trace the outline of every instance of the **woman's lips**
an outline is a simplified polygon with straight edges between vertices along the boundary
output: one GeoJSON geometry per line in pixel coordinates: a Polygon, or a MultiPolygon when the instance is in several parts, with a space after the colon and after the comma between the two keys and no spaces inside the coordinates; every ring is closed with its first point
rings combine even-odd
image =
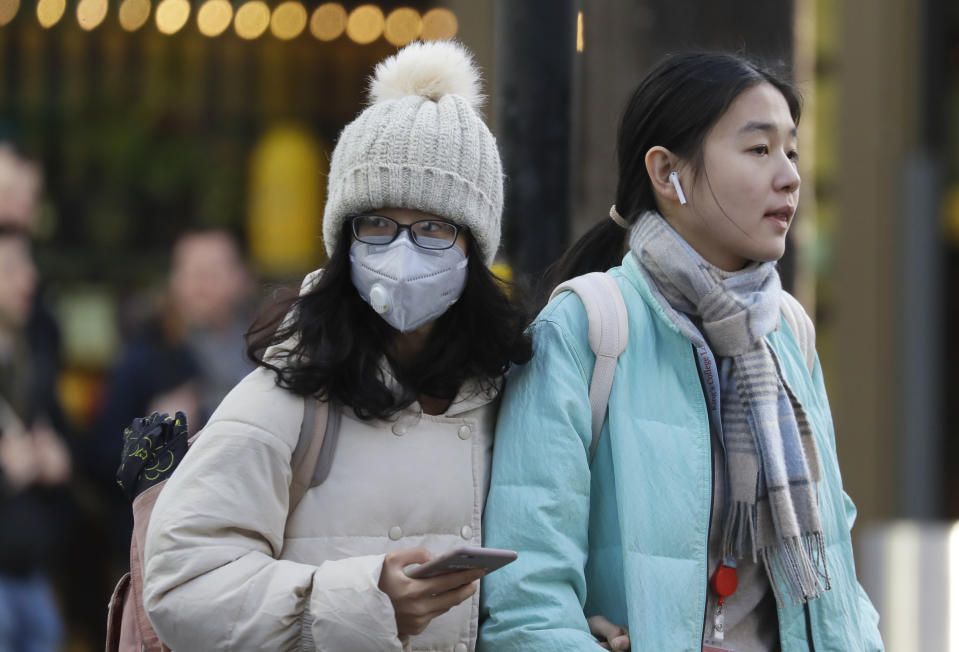
{"type": "Polygon", "coordinates": [[[790,207],[784,207],[786,208],[777,209],[766,212],[763,217],[772,220],[778,224],[784,229],[788,228],[789,224],[794,213],[794,209],[790,207]]]}

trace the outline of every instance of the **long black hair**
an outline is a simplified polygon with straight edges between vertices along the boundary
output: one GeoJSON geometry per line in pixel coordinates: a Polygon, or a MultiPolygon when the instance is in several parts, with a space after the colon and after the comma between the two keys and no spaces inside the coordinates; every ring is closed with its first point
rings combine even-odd
{"type": "MultiPolygon", "coordinates": [[[[654,66],[636,88],[624,111],[617,135],[618,181],[615,202],[617,212],[632,225],[645,211],[656,210],[655,195],[645,164],[646,153],[654,146],[663,146],[691,164],[695,176],[703,171],[703,145],[706,135],[740,94],[762,83],[769,83],[783,94],[795,124],[800,122],[801,100],[797,90],[789,83],[769,70],[740,56],[728,53],[695,52],[668,56],[654,66]]],[[[547,270],[545,291],[572,277],[592,271],[604,271],[618,264],[625,253],[627,232],[609,218],[604,218],[575,243],[547,270]]]]}
{"type": "Polygon", "coordinates": [[[281,301],[248,331],[248,354],[254,362],[275,372],[278,385],[302,396],[313,396],[348,406],[362,419],[387,418],[412,403],[420,394],[452,400],[464,382],[472,378],[489,387],[499,379],[511,363],[523,364],[533,356],[530,338],[524,331],[529,319],[528,305],[507,291],[507,286],[483,264],[484,257],[471,237],[467,237],[467,279],[461,298],[436,320],[425,348],[413,361],[403,364],[391,355],[391,344],[398,333],[360,297],[352,282],[349,255],[351,235],[348,221],[319,279],[308,293],[281,301]],[[402,388],[399,395],[389,388],[380,367],[385,358],[402,388]],[[267,347],[274,345],[286,351],[265,357],[267,347]]]}

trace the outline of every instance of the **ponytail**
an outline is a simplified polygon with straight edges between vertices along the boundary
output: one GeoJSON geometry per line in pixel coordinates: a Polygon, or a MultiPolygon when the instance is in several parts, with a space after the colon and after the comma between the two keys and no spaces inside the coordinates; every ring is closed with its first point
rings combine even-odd
{"type": "Polygon", "coordinates": [[[607,217],[595,225],[576,242],[567,249],[559,259],[547,268],[541,286],[537,292],[538,308],[544,306],[554,288],[561,283],[576,276],[596,271],[605,271],[619,264],[627,250],[627,231],[607,217]]]}

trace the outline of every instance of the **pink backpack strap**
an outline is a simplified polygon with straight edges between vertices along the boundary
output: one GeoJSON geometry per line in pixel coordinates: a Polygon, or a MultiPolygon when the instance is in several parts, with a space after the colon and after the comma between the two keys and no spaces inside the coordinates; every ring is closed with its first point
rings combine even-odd
{"type": "Polygon", "coordinates": [[[307,397],[305,401],[304,414],[297,444],[291,460],[292,474],[289,502],[289,513],[292,513],[309,488],[316,486],[324,481],[329,472],[339,428],[340,411],[335,408],[331,410],[329,402],[307,397]]]}
{"type": "MultiPolygon", "coordinates": [[[[130,592],[136,599],[127,601],[133,604],[133,618],[140,645],[142,650],[169,652],[169,648],[162,644],[146,615],[142,600],[143,590],[144,548],[149,518],[158,497],[166,480],[144,491],[133,501],[134,524],[130,552],[130,592]]],[[[126,650],[122,645],[129,637],[121,632],[121,652],[126,650]]],[[[130,619],[124,613],[124,630],[130,619]]]]}
{"type": "Polygon", "coordinates": [[[115,588],[108,605],[108,613],[106,643],[106,652],[116,652],[121,649],[125,650],[130,649],[129,642],[122,640],[123,626],[123,621],[132,621],[132,601],[128,599],[130,584],[130,573],[126,573],[121,578],[115,588]]]}

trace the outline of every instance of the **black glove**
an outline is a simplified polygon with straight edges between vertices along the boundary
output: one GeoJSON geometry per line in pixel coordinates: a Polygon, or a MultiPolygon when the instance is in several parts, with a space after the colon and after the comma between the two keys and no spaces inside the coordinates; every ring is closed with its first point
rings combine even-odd
{"type": "Polygon", "coordinates": [[[156,412],[145,418],[137,418],[123,431],[123,447],[121,457],[121,463],[116,475],[118,484],[128,498],[132,501],[145,490],[168,478],[182,459],[188,448],[188,434],[186,416],[182,411],[178,411],[173,419],[166,414],[160,415],[156,412]]]}

